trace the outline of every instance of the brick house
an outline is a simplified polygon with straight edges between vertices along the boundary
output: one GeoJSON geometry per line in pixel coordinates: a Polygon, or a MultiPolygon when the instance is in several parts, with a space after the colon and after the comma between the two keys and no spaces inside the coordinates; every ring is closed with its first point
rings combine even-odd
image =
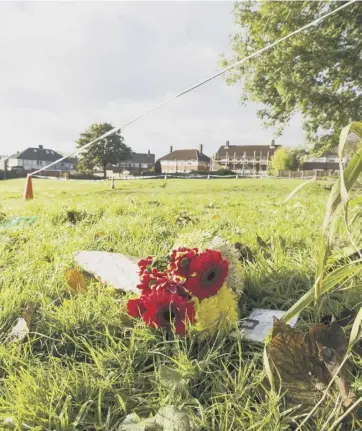
{"type": "Polygon", "coordinates": [[[209,171],[211,159],[203,153],[203,145],[200,145],[198,150],[196,149],[191,149],[173,150],[172,145],[170,148],[170,152],[166,155],[160,158],[159,160],[161,167],[162,173],[188,173],[192,171],[209,171]]]}

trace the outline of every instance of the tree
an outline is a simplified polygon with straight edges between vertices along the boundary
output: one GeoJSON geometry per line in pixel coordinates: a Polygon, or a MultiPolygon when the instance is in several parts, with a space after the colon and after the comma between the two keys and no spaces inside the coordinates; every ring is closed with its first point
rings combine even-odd
{"type": "Polygon", "coordinates": [[[298,168],[299,166],[296,150],[289,150],[282,147],[277,149],[271,159],[271,171],[274,175],[278,175],[279,171],[286,170],[293,170],[298,168]]]}
{"type": "MultiPolygon", "coordinates": [[[[301,114],[308,142],[314,145],[314,152],[318,154],[337,145],[340,131],[344,125],[361,118],[362,108],[362,34],[361,30],[362,16],[362,3],[356,2],[326,19],[307,31],[302,32],[279,44],[270,50],[244,63],[240,67],[229,72],[226,79],[230,86],[242,80],[244,84],[241,99],[244,103],[250,100],[264,104],[263,108],[258,111],[258,115],[267,127],[276,127],[279,136],[292,117],[297,112],[301,114]]],[[[234,10],[235,31],[231,39],[235,58],[222,60],[223,68],[248,55],[310,22],[324,14],[340,6],[342,2],[304,1],[271,1],[259,3],[249,1],[235,3],[234,10]]]]}
{"type": "Polygon", "coordinates": [[[162,173],[162,169],[161,165],[160,160],[158,160],[155,162],[154,171],[155,173],[160,174],[162,173]]]}
{"type": "MultiPolygon", "coordinates": [[[[95,166],[101,166],[104,174],[104,178],[106,178],[106,166],[109,164],[115,164],[123,160],[128,160],[132,153],[131,148],[124,144],[124,139],[119,131],[112,134],[87,148],[81,155],[80,161],[77,168],[82,171],[86,171],[93,170],[95,166]]],[[[85,132],[81,133],[80,137],[76,143],[77,147],[81,147],[99,137],[114,128],[110,123],[94,123],[85,132]]]]}
{"type": "Polygon", "coordinates": [[[302,166],[305,161],[307,157],[307,151],[301,148],[294,148],[289,150],[289,155],[290,159],[289,164],[289,168],[290,170],[294,170],[298,169],[302,166]]]}

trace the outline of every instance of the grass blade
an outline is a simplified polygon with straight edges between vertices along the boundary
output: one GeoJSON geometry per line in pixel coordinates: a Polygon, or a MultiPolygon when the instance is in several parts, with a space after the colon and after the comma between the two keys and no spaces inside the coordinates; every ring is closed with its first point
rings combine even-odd
{"type": "Polygon", "coordinates": [[[361,330],[362,324],[362,307],[361,307],[357,315],[353,325],[350,337],[349,343],[349,347],[352,347],[357,341],[361,330]]]}
{"type": "Polygon", "coordinates": [[[341,170],[339,178],[332,188],[327,205],[327,209],[323,225],[323,229],[326,230],[333,215],[341,202],[342,202],[345,208],[347,208],[348,198],[348,193],[354,185],[362,171],[362,122],[353,122],[342,130],[340,137],[340,141],[338,150],[341,170]],[[342,160],[344,151],[348,137],[352,131],[353,133],[361,139],[351,159],[343,172],[342,160]]]}

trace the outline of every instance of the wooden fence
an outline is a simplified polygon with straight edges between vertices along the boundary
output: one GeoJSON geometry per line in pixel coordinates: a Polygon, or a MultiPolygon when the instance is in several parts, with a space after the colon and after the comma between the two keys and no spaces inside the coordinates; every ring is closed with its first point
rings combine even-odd
{"type": "Polygon", "coordinates": [[[292,171],[282,170],[284,171],[279,171],[278,177],[296,179],[296,178],[301,179],[326,177],[337,176],[339,175],[339,171],[331,170],[324,171],[320,170],[306,170],[292,171]]]}

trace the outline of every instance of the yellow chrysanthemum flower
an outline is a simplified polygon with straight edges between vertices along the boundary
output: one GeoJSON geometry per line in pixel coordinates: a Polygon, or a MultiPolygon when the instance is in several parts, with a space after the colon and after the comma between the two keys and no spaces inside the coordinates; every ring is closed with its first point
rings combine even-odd
{"type": "Polygon", "coordinates": [[[238,315],[237,296],[225,283],[216,295],[202,300],[201,301],[196,298],[193,299],[195,308],[195,318],[196,316],[195,328],[199,331],[206,329],[228,327],[238,321],[238,315]]]}

